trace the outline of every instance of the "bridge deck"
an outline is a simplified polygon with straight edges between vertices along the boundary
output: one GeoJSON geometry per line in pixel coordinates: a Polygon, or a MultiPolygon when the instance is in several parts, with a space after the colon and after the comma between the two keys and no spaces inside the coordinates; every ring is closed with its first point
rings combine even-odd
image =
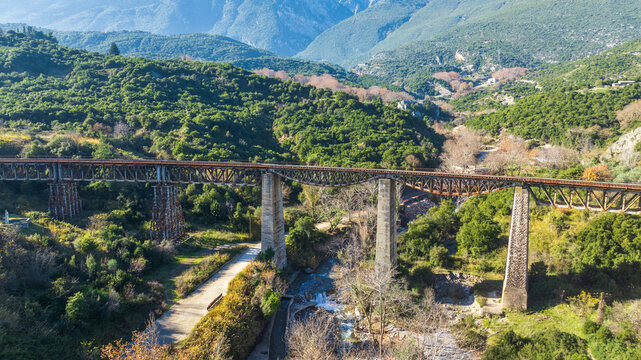
{"type": "MultiPolygon", "coordinates": [[[[52,180],[53,174],[48,174],[47,169],[52,169],[56,166],[63,166],[67,168],[81,167],[99,169],[155,169],[159,168],[172,169],[215,171],[216,170],[232,171],[275,172],[300,181],[299,175],[304,173],[321,174],[365,175],[358,178],[359,182],[367,181],[382,177],[398,178],[402,181],[404,177],[426,177],[438,179],[480,181],[486,181],[507,184],[511,187],[516,185],[531,186],[557,186],[584,189],[614,191],[641,192],[641,184],[632,184],[547,178],[483,175],[417,170],[402,170],[313,166],[230,162],[183,161],[169,160],[124,160],[120,159],[112,160],[86,159],[30,159],[2,158],[0,162],[0,180],[52,180]],[[30,166],[41,166],[45,173],[40,175],[45,178],[32,178],[25,174],[18,174],[25,171],[30,166]],[[12,175],[25,175],[20,177],[12,175]]],[[[78,177],[82,174],[77,174],[73,177],[60,176],[64,180],[93,180],[78,177]]],[[[116,176],[111,178],[95,179],[106,181],[129,181],[116,176]]],[[[174,179],[168,178],[160,181],[177,182],[183,182],[183,179],[174,179]]],[[[139,182],[154,182],[158,179],[150,179],[142,177],[139,182]]],[[[304,181],[313,185],[328,186],[320,181],[316,184],[312,181],[304,181]]],[[[343,186],[350,185],[349,180],[344,183],[336,183],[335,186],[343,186]]]]}

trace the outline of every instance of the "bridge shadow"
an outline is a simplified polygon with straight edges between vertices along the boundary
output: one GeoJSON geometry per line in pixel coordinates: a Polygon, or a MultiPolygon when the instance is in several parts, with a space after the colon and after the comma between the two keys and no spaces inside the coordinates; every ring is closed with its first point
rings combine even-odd
{"type": "Polygon", "coordinates": [[[607,302],[637,299],[641,297],[641,278],[638,264],[624,264],[615,269],[602,270],[592,266],[584,266],[580,270],[564,274],[538,274],[534,272],[530,278],[528,294],[528,309],[532,311],[540,311],[569,301],[573,297],[584,291],[597,298],[603,292],[607,302]]]}

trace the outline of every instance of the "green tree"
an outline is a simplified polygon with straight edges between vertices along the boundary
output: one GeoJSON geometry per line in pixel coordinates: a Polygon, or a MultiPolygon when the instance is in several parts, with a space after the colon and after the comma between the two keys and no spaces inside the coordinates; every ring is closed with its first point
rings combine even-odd
{"type": "Polygon", "coordinates": [[[120,51],[118,46],[117,46],[115,42],[113,42],[110,44],[109,53],[111,55],[116,55],[114,56],[120,55],[120,51]]]}
{"type": "Polygon", "coordinates": [[[77,321],[82,320],[88,318],[90,308],[88,300],[84,293],[80,292],[77,292],[68,299],[65,309],[65,317],[72,321],[77,321]]]}

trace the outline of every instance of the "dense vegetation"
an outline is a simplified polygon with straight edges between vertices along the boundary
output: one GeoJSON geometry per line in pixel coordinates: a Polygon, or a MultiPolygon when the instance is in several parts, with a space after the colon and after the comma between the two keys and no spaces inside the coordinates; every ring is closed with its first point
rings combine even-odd
{"type": "MultiPolygon", "coordinates": [[[[487,343],[484,359],[543,359],[552,358],[575,359],[637,359],[641,353],[638,340],[641,335],[638,310],[639,296],[641,252],[641,220],[638,216],[621,214],[591,214],[587,212],[535,207],[530,208],[530,260],[528,302],[529,313],[507,312],[506,318],[492,316],[478,321],[471,317],[457,324],[454,330],[461,333],[460,345],[483,349],[487,343]],[[599,293],[605,294],[605,300],[599,300],[599,293]]],[[[400,271],[407,275],[410,288],[417,294],[422,293],[421,287],[434,282],[434,272],[459,271],[481,275],[485,280],[475,285],[476,300],[482,307],[489,300],[485,297],[493,291],[499,292],[504,269],[512,201],[512,191],[503,191],[489,195],[477,196],[466,201],[456,212],[449,201],[445,201],[409,224],[408,232],[399,238],[400,271]]]]}
{"type": "Polygon", "coordinates": [[[535,80],[545,89],[551,90],[556,88],[569,86],[582,88],[599,87],[621,80],[641,81],[641,37],[631,41],[600,54],[576,61],[550,65],[530,75],[528,79],[535,80]]]}
{"type": "Polygon", "coordinates": [[[581,91],[577,89],[568,88],[539,93],[523,98],[514,105],[506,108],[495,113],[485,114],[469,120],[466,124],[471,127],[485,129],[494,135],[498,135],[503,128],[526,139],[537,139],[558,144],[563,144],[570,147],[576,147],[586,139],[600,145],[613,136],[619,134],[621,129],[615,113],[627,105],[641,98],[641,85],[637,84],[620,88],[614,88],[603,91],[581,91]]]}
{"type": "MultiPolygon", "coordinates": [[[[1,319],[0,358],[38,359],[75,358],[92,355],[94,344],[104,342],[106,333],[110,336],[126,333],[143,322],[148,313],[158,308],[164,301],[163,286],[156,281],[146,280],[144,276],[170,258],[172,248],[150,243],[140,232],[142,226],[138,205],[131,203],[109,213],[100,213],[91,217],[85,230],[73,225],[53,220],[40,211],[26,213],[33,223],[30,229],[21,231],[3,229],[0,233],[0,308],[1,319]]],[[[33,188],[34,193],[43,189],[33,188]]]]}
{"type": "Polygon", "coordinates": [[[298,160],[308,163],[316,163],[371,166],[382,163],[392,167],[410,166],[406,156],[416,157],[424,164],[434,163],[439,139],[428,126],[409,114],[378,102],[364,104],[347,95],[253,75],[233,66],[199,62],[159,61],[110,56],[63,48],[39,32],[29,35],[9,32],[0,38],[0,115],[6,127],[30,139],[23,142],[10,140],[3,155],[41,156],[45,155],[111,157],[115,156],[202,159],[298,160]],[[50,131],[60,136],[44,136],[50,131]]]}

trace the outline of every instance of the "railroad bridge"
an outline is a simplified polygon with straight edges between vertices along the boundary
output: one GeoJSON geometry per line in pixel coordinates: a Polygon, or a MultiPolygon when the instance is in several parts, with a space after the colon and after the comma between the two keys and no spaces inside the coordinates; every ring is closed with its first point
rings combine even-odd
{"type": "Polygon", "coordinates": [[[515,188],[506,267],[502,298],[503,308],[524,310],[527,306],[528,236],[529,226],[528,213],[531,196],[537,205],[637,214],[641,214],[641,185],[541,178],[458,174],[428,171],[413,171],[242,163],[136,160],[36,159],[0,159],[0,181],[45,181],[50,184],[49,209],[52,216],[62,220],[71,218],[79,213],[81,206],[76,183],[94,181],[150,183],[155,187],[150,237],[156,241],[177,239],[184,234],[184,223],[178,195],[178,187],[183,184],[211,184],[229,186],[262,186],[261,248],[274,248],[274,261],[280,267],[286,266],[286,260],[281,180],[286,179],[313,186],[328,187],[342,187],[378,180],[378,205],[376,243],[376,267],[396,265],[397,208],[396,187],[400,184],[441,196],[470,196],[489,193],[508,188],[515,188]]]}

